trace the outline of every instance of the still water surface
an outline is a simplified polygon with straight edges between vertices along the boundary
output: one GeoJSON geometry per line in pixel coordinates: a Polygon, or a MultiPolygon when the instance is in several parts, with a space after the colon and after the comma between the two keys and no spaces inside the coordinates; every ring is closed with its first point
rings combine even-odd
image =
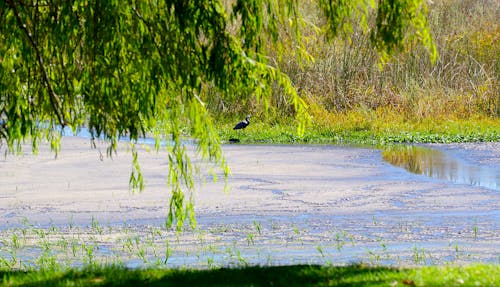
{"type": "Polygon", "coordinates": [[[384,160],[392,164],[403,168],[413,173],[423,175],[442,180],[444,180],[459,184],[465,184],[478,186],[498,191],[500,191],[500,169],[493,167],[484,165],[472,164],[453,156],[452,154],[444,152],[440,150],[426,147],[409,145],[410,146],[398,146],[387,148],[381,153],[384,160]]]}
{"type": "MultiPolygon", "coordinates": [[[[477,186],[500,191],[500,169],[495,167],[472,164],[453,156],[452,154],[433,148],[411,145],[400,145],[387,148],[382,152],[383,160],[413,173],[422,175],[459,184],[465,184],[477,186]]],[[[140,138],[136,143],[153,145],[157,144],[162,145],[173,145],[173,142],[160,139],[158,143],[154,138],[148,137],[140,138]]],[[[65,128],[63,132],[66,136],[75,136],[87,138],[91,138],[91,133],[85,128],[80,129],[75,135],[69,128],[65,128]]],[[[194,141],[185,140],[183,144],[190,145],[195,145],[194,141]]],[[[121,137],[120,140],[125,141],[129,141],[129,137],[121,137]]]]}

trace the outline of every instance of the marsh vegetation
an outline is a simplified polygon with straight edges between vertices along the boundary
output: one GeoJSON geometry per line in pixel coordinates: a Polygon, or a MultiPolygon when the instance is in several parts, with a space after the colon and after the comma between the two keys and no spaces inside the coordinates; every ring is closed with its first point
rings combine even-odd
{"type": "Polygon", "coordinates": [[[305,12],[308,25],[302,27],[310,53],[315,61],[303,63],[295,62],[292,49],[278,52],[272,62],[288,75],[308,105],[311,119],[303,137],[297,137],[293,127],[293,110],[286,108],[287,101],[277,89],[273,95],[272,103],[283,108],[273,112],[266,111],[263,105],[253,101],[215,101],[217,97],[207,98],[208,106],[223,120],[218,121],[223,139],[228,138],[229,124],[225,124],[228,116],[234,123],[236,115],[249,112],[254,115],[252,125],[242,137],[248,142],[329,142],[333,143],[352,142],[372,143],[409,142],[451,142],[498,141],[500,137],[500,63],[498,57],[500,53],[500,2],[487,0],[475,1],[435,1],[429,7],[429,23],[439,55],[437,62],[432,64],[425,49],[414,46],[403,51],[380,68],[378,55],[369,46],[370,37],[355,29],[349,40],[335,39],[333,43],[325,42],[322,33],[314,30],[314,26],[321,26],[321,18],[314,14],[314,1],[300,1],[305,12]]]}

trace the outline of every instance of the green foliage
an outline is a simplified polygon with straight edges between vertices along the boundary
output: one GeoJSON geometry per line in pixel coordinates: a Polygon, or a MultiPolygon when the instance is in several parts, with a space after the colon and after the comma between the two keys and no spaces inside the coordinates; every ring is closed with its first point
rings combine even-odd
{"type": "MultiPolygon", "coordinates": [[[[62,127],[69,127],[75,131],[84,126],[88,128],[93,138],[104,138],[111,144],[107,154],[112,155],[119,137],[128,136],[132,142],[152,131],[159,142],[161,138],[169,142],[169,182],[172,187],[169,218],[170,225],[177,219],[179,228],[187,218],[194,219],[192,201],[185,198],[184,191],[193,189],[193,167],[181,139],[187,136],[196,140],[201,157],[219,165],[227,176],[228,171],[211,118],[207,102],[206,86],[213,87],[222,102],[252,98],[268,107],[273,90],[279,92],[296,117],[299,137],[304,131],[309,117],[304,100],[299,97],[289,77],[267,61],[264,39],[278,44],[280,31],[286,31],[293,39],[294,49],[304,50],[300,26],[303,21],[298,9],[299,1],[289,0],[261,1],[236,1],[232,7],[227,7],[220,1],[148,1],[136,0],[118,1],[78,0],[32,1],[6,0],[0,2],[0,144],[6,144],[9,151],[20,151],[21,143],[30,138],[35,151],[40,140],[45,139],[51,142],[52,149],[57,153],[62,127]]],[[[406,40],[403,34],[417,30],[417,38],[428,48],[432,48],[425,21],[425,10],[421,0],[406,1],[380,1],[378,11],[385,11],[377,23],[380,33],[374,34],[373,41],[380,50],[392,54],[393,47],[401,47],[406,40]],[[391,6],[393,2],[398,4],[396,10],[391,6]]],[[[332,6],[320,1],[334,36],[341,27],[349,27],[351,2],[341,1],[332,6]]],[[[133,166],[130,181],[132,189],[142,189],[143,185],[137,153],[132,147],[133,166]]],[[[368,3],[355,1],[362,11],[368,11],[368,3]]]]}
{"type": "Polygon", "coordinates": [[[437,51],[430,33],[427,28],[427,8],[425,0],[421,0],[417,1],[413,0],[396,1],[388,0],[383,0],[379,2],[377,13],[376,22],[377,29],[372,32],[372,39],[379,51],[382,51],[383,58],[386,59],[395,51],[403,48],[407,36],[410,42],[414,42],[415,39],[422,42],[425,47],[429,50],[432,62],[436,61],[437,57],[437,51]]]}
{"type": "Polygon", "coordinates": [[[433,286],[497,286],[500,282],[499,272],[500,267],[496,265],[477,264],[468,266],[448,266],[444,267],[436,266],[400,269],[387,267],[370,267],[363,265],[355,265],[340,267],[330,267],[301,265],[274,267],[250,267],[230,269],[196,270],[181,270],[155,269],[131,270],[118,267],[108,267],[79,270],[32,272],[0,271],[3,285],[10,286],[137,286],[269,286],[433,286]]]}
{"type": "Polygon", "coordinates": [[[465,119],[450,117],[437,119],[432,117],[423,119],[411,120],[403,118],[397,111],[385,109],[381,111],[359,110],[354,110],[344,113],[328,113],[315,111],[313,106],[310,110],[313,117],[313,124],[300,136],[296,134],[294,128],[288,123],[294,119],[288,118],[282,118],[278,120],[254,119],[253,123],[241,134],[230,129],[236,120],[221,120],[221,122],[228,122],[232,124],[218,124],[221,139],[227,142],[232,138],[238,137],[242,143],[288,143],[351,144],[384,145],[394,143],[436,143],[500,141],[500,119],[483,117],[465,119]]]}
{"type": "Polygon", "coordinates": [[[381,54],[381,59],[384,63],[394,53],[403,49],[407,42],[420,41],[429,52],[432,61],[437,60],[437,52],[431,35],[427,26],[427,10],[426,1],[422,0],[403,0],[399,1],[387,0],[362,0],[350,1],[346,0],[328,1],[320,0],[320,5],[328,21],[330,30],[334,36],[341,32],[348,37],[352,34],[356,26],[365,31],[370,29],[369,19],[373,8],[376,10],[376,18],[375,25],[371,30],[371,40],[374,45],[381,54]]]}

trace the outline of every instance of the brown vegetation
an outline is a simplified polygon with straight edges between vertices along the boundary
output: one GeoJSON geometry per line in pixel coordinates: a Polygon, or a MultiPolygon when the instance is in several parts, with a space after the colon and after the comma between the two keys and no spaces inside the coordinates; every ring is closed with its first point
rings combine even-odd
{"type": "MultiPolygon", "coordinates": [[[[365,111],[381,114],[391,112],[401,115],[403,119],[421,121],[427,119],[458,118],[462,119],[479,117],[496,118],[500,117],[500,62],[498,56],[500,52],[500,2],[491,0],[468,1],[448,0],[429,4],[429,22],[440,57],[435,64],[431,63],[428,52],[420,46],[410,45],[407,50],[401,51],[381,68],[380,58],[371,46],[368,31],[354,31],[348,40],[339,38],[332,41],[326,41],[321,29],[324,22],[312,1],[300,1],[304,17],[302,34],[307,54],[297,56],[297,51],[286,45],[280,46],[278,51],[272,51],[270,62],[290,77],[301,95],[308,102],[314,123],[321,125],[326,124],[334,117],[355,111],[365,111]],[[307,61],[307,56],[311,56],[315,61],[307,61]]],[[[210,103],[213,110],[239,114],[248,111],[258,114],[263,112],[263,106],[251,100],[243,101],[239,98],[236,102],[210,103]]],[[[278,110],[279,116],[287,116],[294,112],[285,104],[287,100],[277,89],[273,98],[274,105],[285,108],[278,110]]],[[[283,32],[282,41],[294,42],[283,32]]],[[[269,44],[269,49],[275,49],[269,44]]]]}

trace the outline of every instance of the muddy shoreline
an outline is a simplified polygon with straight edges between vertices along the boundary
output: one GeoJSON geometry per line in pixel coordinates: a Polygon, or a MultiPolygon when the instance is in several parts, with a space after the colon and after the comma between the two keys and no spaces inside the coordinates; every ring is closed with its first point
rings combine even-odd
{"type": "MultiPolygon", "coordinates": [[[[224,192],[223,180],[214,183],[208,175],[198,184],[195,196],[198,227],[206,237],[204,242],[224,249],[225,244],[237,245],[250,264],[264,264],[272,257],[274,264],[305,263],[323,263],[329,259],[342,263],[370,260],[378,252],[392,258],[384,263],[392,264],[411,263],[412,249],[420,248],[429,254],[432,262],[424,261],[425,264],[459,260],[463,262],[497,262],[500,255],[500,210],[500,195],[498,191],[462,184],[456,184],[412,174],[382,161],[378,150],[337,146],[307,145],[296,146],[240,145],[225,145],[223,148],[232,173],[228,180],[229,192],[224,192]],[[345,241],[356,243],[342,245],[342,253],[338,248],[338,234],[345,234],[345,241]],[[253,230],[255,239],[252,245],[248,242],[249,230],[253,230]],[[257,236],[255,223],[262,229],[257,236]],[[318,254],[318,246],[322,246],[323,254],[318,254]]],[[[57,159],[44,147],[37,156],[27,154],[18,157],[10,156],[0,159],[0,224],[1,236],[6,236],[9,230],[22,227],[24,221],[43,228],[53,226],[64,229],[70,224],[84,230],[89,228],[93,219],[106,226],[121,227],[126,222],[132,233],[140,234],[147,227],[162,228],[167,214],[168,190],[166,180],[168,159],[165,152],[155,153],[142,151],[139,158],[146,182],[146,189],[141,193],[130,193],[127,182],[131,171],[131,155],[122,144],[117,156],[100,160],[98,150],[91,149],[89,140],[73,137],[63,138],[61,152],[57,159]]],[[[469,162],[500,168],[500,143],[480,143],[476,144],[430,145],[444,151],[453,153],[469,162]]],[[[181,251],[188,246],[183,244],[171,259],[190,265],[195,261],[181,251]]],[[[193,236],[197,231],[189,231],[184,236],[193,236]]]]}

